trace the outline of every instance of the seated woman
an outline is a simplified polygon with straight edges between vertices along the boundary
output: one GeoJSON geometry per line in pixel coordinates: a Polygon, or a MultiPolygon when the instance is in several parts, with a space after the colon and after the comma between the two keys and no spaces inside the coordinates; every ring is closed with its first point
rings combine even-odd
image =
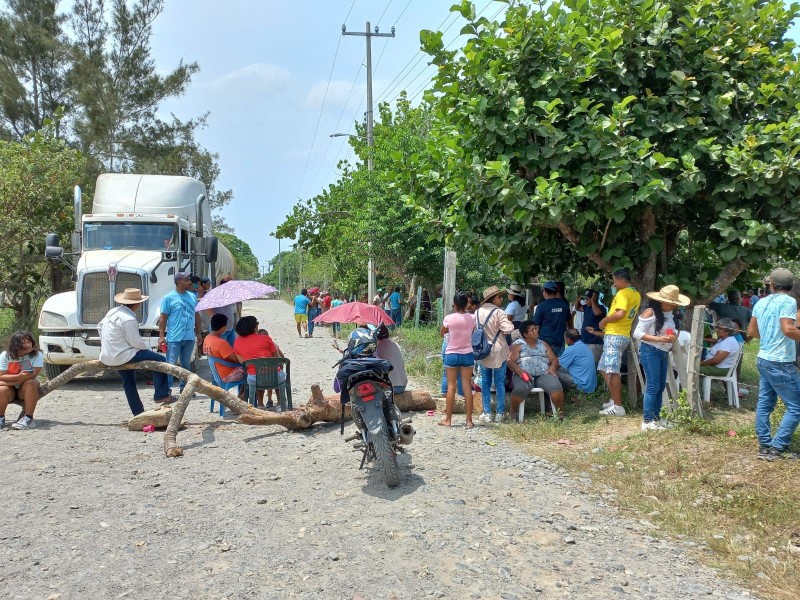
{"type": "Polygon", "coordinates": [[[512,407],[512,415],[516,415],[520,404],[528,395],[533,388],[541,388],[548,394],[552,406],[553,416],[563,420],[564,391],[556,373],[559,367],[559,360],[548,344],[539,338],[539,328],[531,321],[522,321],[519,331],[522,337],[513,343],[508,361],[508,367],[513,373],[513,389],[511,393],[512,407]]]}
{"type": "Polygon", "coordinates": [[[43,355],[39,350],[31,333],[24,331],[19,331],[12,336],[9,342],[8,349],[0,354],[0,429],[5,428],[5,412],[9,403],[19,401],[23,404],[24,413],[22,417],[11,425],[12,429],[23,430],[32,428],[36,426],[33,416],[36,405],[40,397],[37,378],[43,367],[43,355]]]}
{"type": "MultiPolygon", "coordinates": [[[[258,322],[255,316],[244,316],[236,324],[237,337],[233,347],[239,362],[243,363],[246,360],[275,357],[284,358],[283,354],[268,334],[258,334],[258,322]]],[[[247,384],[255,384],[255,369],[252,365],[247,368],[247,384]]],[[[257,390],[257,408],[267,408],[263,402],[264,390],[257,390]]],[[[279,384],[284,385],[286,376],[282,370],[279,374],[279,384]]]]}
{"type": "MultiPolygon", "coordinates": [[[[210,332],[203,341],[203,353],[207,356],[233,363],[241,364],[234,351],[224,336],[227,329],[228,318],[225,314],[219,313],[211,316],[210,323],[210,332]]],[[[215,367],[221,380],[226,383],[244,382],[245,377],[243,366],[232,367],[219,364],[215,367]]],[[[239,398],[245,399],[245,386],[241,384],[239,398]]]]}
{"type": "Polygon", "coordinates": [[[726,318],[718,320],[715,326],[717,337],[716,343],[709,349],[706,358],[700,362],[700,372],[702,375],[725,376],[736,359],[741,347],[740,343],[736,340],[735,333],[737,328],[732,319],[726,318]]]}

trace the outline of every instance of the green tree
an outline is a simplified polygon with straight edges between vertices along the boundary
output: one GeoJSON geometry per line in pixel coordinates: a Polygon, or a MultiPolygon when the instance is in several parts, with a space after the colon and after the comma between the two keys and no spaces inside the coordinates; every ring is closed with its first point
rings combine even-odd
{"type": "MultiPolygon", "coordinates": [[[[42,129],[46,120],[53,120],[59,108],[70,108],[72,94],[66,78],[70,68],[68,42],[62,28],[67,16],[57,14],[57,0],[6,0],[8,10],[0,15],[0,137],[19,140],[34,131],[42,129]]],[[[60,120],[55,120],[56,126],[55,134],[59,136],[60,120]]]]}
{"type": "Polygon", "coordinates": [[[216,234],[219,239],[232,253],[236,262],[237,270],[237,279],[248,280],[254,280],[258,279],[260,275],[258,261],[248,244],[233,234],[217,232],[216,234]]]}
{"type": "Polygon", "coordinates": [[[694,296],[715,296],[749,266],[759,265],[773,252],[796,254],[798,241],[794,218],[800,208],[799,122],[796,109],[800,96],[795,45],[785,35],[799,8],[774,0],[563,0],[535,6],[512,1],[502,24],[475,17],[474,5],[466,0],[454,8],[470,21],[462,32],[470,36],[463,49],[445,50],[439,32],[422,32],[421,39],[439,69],[428,99],[435,107],[428,151],[417,156],[418,189],[406,197],[418,209],[418,221],[437,226],[443,236],[483,245],[517,277],[573,271],[596,275],[623,265],[632,267],[639,285],[652,290],[658,280],[675,282],[694,296]],[[681,243],[710,250],[705,255],[677,251],[681,243]]]}
{"type": "Polygon", "coordinates": [[[0,142],[0,230],[4,231],[0,244],[0,272],[5,303],[14,309],[18,323],[27,327],[33,327],[39,302],[49,291],[44,274],[49,267],[44,260],[44,240],[47,233],[56,232],[65,237],[71,231],[74,218],[71,198],[73,186],[80,181],[84,161],[78,151],[68,148],[63,141],[55,137],[55,126],[45,123],[45,129],[29,135],[19,142],[0,142]]]}

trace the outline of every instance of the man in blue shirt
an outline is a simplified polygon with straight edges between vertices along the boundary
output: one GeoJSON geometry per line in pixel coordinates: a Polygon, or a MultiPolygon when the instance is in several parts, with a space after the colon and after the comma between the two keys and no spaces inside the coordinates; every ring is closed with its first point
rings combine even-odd
{"type": "Polygon", "coordinates": [[[580,339],[581,335],[574,327],[566,330],[565,337],[567,346],[559,358],[559,367],[556,374],[565,389],[573,386],[583,393],[593,393],[597,385],[597,374],[595,361],[591,349],[580,339]]]}
{"type": "Polygon", "coordinates": [[[558,285],[552,281],[548,281],[542,286],[544,301],[537,306],[533,320],[534,324],[539,326],[539,338],[548,343],[556,355],[560,356],[564,349],[564,334],[571,319],[571,311],[568,301],[558,296],[558,285]]]}
{"type": "Polygon", "coordinates": [[[393,292],[389,297],[390,318],[395,322],[395,326],[400,327],[402,319],[402,313],[401,309],[402,301],[399,287],[396,287],[393,292]]]}
{"type": "Polygon", "coordinates": [[[309,304],[311,303],[311,299],[309,298],[307,289],[303,288],[298,296],[294,297],[294,315],[298,334],[302,339],[303,335],[303,330],[308,330],[308,322],[307,309],[309,304]]]}
{"type": "MultiPolygon", "coordinates": [[[[192,353],[196,345],[202,346],[202,332],[199,314],[194,311],[197,301],[196,295],[190,291],[192,285],[191,274],[183,272],[177,272],[174,276],[175,290],[166,295],[162,301],[160,309],[159,330],[159,347],[165,341],[167,346],[167,362],[171,364],[178,364],[185,369],[191,370],[192,353]]],[[[172,376],[168,375],[167,385],[171,388],[172,384],[172,376]]],[[[185,383],[182,379],[179,390],[183,391],[185,383]]]]}
{"type": "Polygon", "coordinates": [[[759,301],[754,309],[748,328],[748,336],[760,338],[760,348],[757,359],[757,366],[760,376],[759,395],[756,412],[755,427],[759,443],[759,458],[771,461],[782,458],[799,459],[798,454],[789,451],[792,436],[800,423],[800,374],[796,365],[796,341],[800,341],[800,329],[796,328],[797,302],[789,293],[793,287],[794,277],[790,270],[780,268],[774,270],[770,275],[772,294],[759,301]],[[781,397],[785,406],[785,414],[774,436],[771,435],[770,417],[777,403],[777,396],[781,397]]]}
{"type": "Polygon", "coordinates": [[[583,317],[580,338],[583,343],[589,348],[593,355],[596,365],[599,360],[603,350],[603,338],[588,332],[587,328],[600,329],[599,323],[607,314],[607,308],[600,303],[599,293],[595,290],[591,289],[587,289],[584,296],[583,317]]]}

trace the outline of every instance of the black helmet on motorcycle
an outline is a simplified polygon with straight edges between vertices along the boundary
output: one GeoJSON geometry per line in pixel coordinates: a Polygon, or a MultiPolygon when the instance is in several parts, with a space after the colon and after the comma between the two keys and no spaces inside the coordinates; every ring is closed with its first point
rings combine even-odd
{"type": "Polygon", "coordinates": [[[372,357],[377,350],[377,342],[372,332],[365,328],[357,328],[351,333],[346,352],[352,358],[361,358],[372,357]]]}
{"type": "Polygon", "coordinates": [[[375,330],[375,333],[377,340],[381,340],[386,339],[390,337],[389,329],[385,324],[381,323],[375,330]]]}

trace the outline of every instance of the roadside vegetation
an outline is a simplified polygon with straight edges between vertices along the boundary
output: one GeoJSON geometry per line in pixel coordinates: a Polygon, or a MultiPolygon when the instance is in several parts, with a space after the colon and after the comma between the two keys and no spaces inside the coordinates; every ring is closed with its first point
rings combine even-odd
{"type": "MultiPolygon", "coordinates": [[[[747,585],[765,599],[794,600],[800,587],[800,525],[797,517],[800,504],[800,465],[795,460],[770,463],[756,459],[757,444],[753,423],[758,381],[755,360],[758,348],[756,341],[747,344],[741,379],[750,392],[742,398],[740,411],[728,407],[721,384],[712,388],[712,401],[706,419],[693,418],[685,405],[678,411],[676,428],[650,436],[640,433],[641,398],[627,419],[611,419],[597,415],[601,403],[607,399],[602,385],[593,395],[568,394],[566,419],[561,423],[539,415],[533,402],[528,402],[528,416],[523,424],[503,425],[497,433],[521,445],[529,452],[563,466],[575,475],[592,478],[591,487],[607,501],[617,505],[627,516],[645,522],[654,537],[669,537],[692,548],[698,559],[747,585]]],[[[403,327],[398,334],[406,359],[407,372],[416,382],[438,395],[441,373],[441,339],[435,329],[403,327]]],[[[780,406],[773,418],[781,419],[780,406]]]]}

